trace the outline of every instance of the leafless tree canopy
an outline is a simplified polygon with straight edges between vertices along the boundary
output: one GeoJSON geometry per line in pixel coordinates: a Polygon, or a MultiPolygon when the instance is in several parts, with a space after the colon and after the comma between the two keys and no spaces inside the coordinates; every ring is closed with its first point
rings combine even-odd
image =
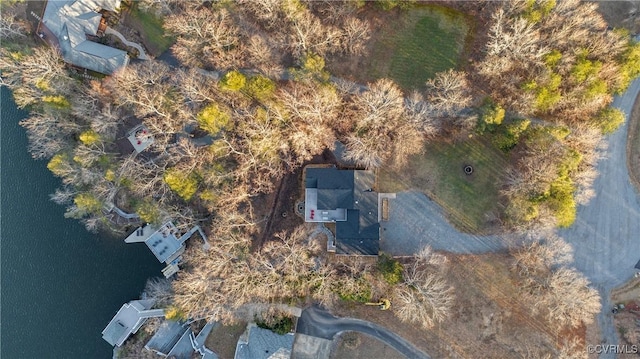
{"type": "Polygon", "coordinates": [[[514,267],[522,278],[522,288],[525,294],[529,296],[534,304],[534,310],[543,313],[551,325],[558,328],[567,326],[576,328],[583,323],[590,324],[601,309],[600,297],[597,290],[589,286],[589,282],[586,277],[575,269],[568,267],[573,260],[571,246],[558,236],[551,234],[543,238],[517,249],[513,254],[515,260],[514,267]]]}

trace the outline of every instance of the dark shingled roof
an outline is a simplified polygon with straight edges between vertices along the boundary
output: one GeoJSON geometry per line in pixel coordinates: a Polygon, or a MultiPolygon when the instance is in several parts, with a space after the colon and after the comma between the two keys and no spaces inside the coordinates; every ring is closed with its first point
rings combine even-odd
{"type": "Polygon", "coordinates": [[[318,188],[318,209],[332,210],[338,208],[347,209],[347,221],[336,221],[336,249],[338,254],[377,255],[379,250],[378,197],[378,193],[373,191],[375,175],[372,171],[339,170],[334,168],[306,168],[305,188],[318,188]]]}
{"type": "Polygon", "coordinates": [[[353,190],[349,189],[318,189],[317,204],[318,210],[333,210],[337,208],[350,208],[354,201],[353,190]]]}

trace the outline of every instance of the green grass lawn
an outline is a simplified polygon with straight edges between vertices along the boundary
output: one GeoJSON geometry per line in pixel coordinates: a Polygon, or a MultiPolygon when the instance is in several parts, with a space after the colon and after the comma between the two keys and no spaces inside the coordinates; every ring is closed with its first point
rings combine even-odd
{"type": "Polygon", "coordinates": [[[371,55],[364,62],[364,77],[369,81],[373,78],[389,77],[398,83],[403,90],[422,89],[426,80],[433,77],[436,73],[458,66],[465,47],[465,43],[469,29],[468,20],[463,14],[442,6],[430,5],[416,5],[415,8],[403,12],[398,20],[391,23],[373,45],[371,55]]]}
{"type": "Polygon", "coordinates": [[[162,20],[151,14],[139,10],[136,4],[134,4],[128,17],[128,25],[139,31],[142,35],[145,47],[150,51],[152,55],[157,56],[161,54],[169,48],[174,43],[175,39],[169,36],[165,36],[165,32],[162,26],[162,20]]]}
{"type": "Polygon", "coordinates": [[[471,138],[452,143],[432,142],[426,145],[424,153],[411,157],[407,168],[397,171],[382,169],[379,173],[379,191],[384,192],[395,192],[412,189],[422,191],[443,207],[451,223],[459,230],[472,233],[489,233],[493,227],[489,219],[499,216],[502,211],[499,201],[499,187],[502,182],[502,177],[509,165],[506,155],[491,145],[488,140],[475,135],[471,138]],[[462,169],[467,165],[471,165],[475,169],[472,175],[466,175],[462,169]]]}

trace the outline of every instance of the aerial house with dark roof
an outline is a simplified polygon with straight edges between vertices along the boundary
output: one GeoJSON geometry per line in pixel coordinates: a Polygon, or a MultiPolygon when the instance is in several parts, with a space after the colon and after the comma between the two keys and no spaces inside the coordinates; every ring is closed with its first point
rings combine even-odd
{"type": "Polygon", "coordinates": [[[374,171],[362,170],[341,170],[334,167],[306,167],[305,172],[305,207],[304,216],[306,222],[336,223],[335,241],[336,253],[346,255],[378,255],[379,246],[378,193],[373,190],[375,179],[374,171]]]}

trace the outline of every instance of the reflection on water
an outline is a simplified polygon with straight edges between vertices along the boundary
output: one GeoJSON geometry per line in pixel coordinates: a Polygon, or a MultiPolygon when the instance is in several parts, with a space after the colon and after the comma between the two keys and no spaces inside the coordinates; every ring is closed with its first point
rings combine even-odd
{"type": "Polygon", "coordinates": [[[87,232],[78,221],[64,218],[64,208],[50,201],[49,196],[61,182],[46,169],[46,161],[34,161],[28,153],[25,132],[17,123],[27,114],[17,109],[8,90],[4,86],[1,90],[1,149],[0,153],[1,217],[1,342],[0,357],[10,359],[35,358],[112,358],[112,349],[101,337],[101,331],[124,302],[138,297],[147,277],[160,275],[161,266],[144,244],[125,245],[121,238],[114,238],[104,234],[96,235],[87,232]]]}

